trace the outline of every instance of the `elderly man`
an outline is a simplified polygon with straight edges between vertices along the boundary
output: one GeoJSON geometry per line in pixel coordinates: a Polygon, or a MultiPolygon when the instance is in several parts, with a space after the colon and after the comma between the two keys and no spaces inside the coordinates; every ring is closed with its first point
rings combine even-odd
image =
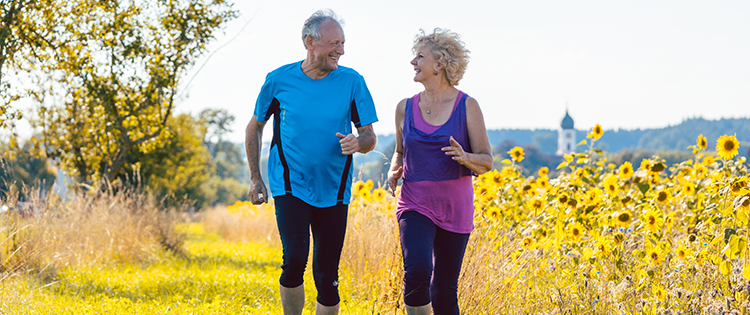
{"type": "Polygon", "coordinates": [[[283,247],[283,259],[280,292],[284,314],[301,314],[304,303],[303,273],[306,267],[309,250],[309,230],[313,235],[313,272],[317,294],[316,314],[337,314],[339,309],[338,280],[338,267],[345,234],[352,176],[351,170],[352,156],[355,152],[366,153],[373,149],[377,140],[371,124],[377,121],[373,100],[362,76],[352,69],[337,65],[344,52],[345,38],[341,22],[331,10],[319,10],[306,20],[302,32],[302,39],[308,54],[304,60],[283,66],[269,73],[257,99],[254,115],[246,128],[246,149],[252,180],[248,196],[255,205],[269,201],[259,166],[259,155],[263,129],[270,116],[274,117],[274,132],[268,160],[269,185],[275,202],[277,223],[283,247]],[[352,135],[352,124],[357,128],[358,136],[352,135]]]}

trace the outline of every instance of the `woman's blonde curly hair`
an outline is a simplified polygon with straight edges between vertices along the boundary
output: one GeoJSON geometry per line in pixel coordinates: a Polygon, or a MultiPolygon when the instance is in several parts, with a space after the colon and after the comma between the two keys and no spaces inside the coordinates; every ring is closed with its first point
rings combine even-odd
{"type": "Polygon", "coordinates": [[[464,42],[460,40],[460,35],[447,29],[435,28],[432,34],[425,34],[424,30],[420,29],[420,33],[415,38],[412,50],[414,54],[422,47],[430,44],[432,52],[437,63],[443,65],[449,85],[456,86],[462,78],[466,70],[469,60],[469,50],[465,48],[464,42]]]}

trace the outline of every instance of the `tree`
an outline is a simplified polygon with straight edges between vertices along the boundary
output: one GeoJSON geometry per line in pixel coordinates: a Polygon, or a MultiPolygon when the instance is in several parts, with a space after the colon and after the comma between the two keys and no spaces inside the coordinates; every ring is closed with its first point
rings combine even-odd
{"type": "MultiPolygon", "coordinates": [[[[22,193],[25,187],[43,187],[42,191],[48,192],[52,189],[56,176],[56,169],[52,166],[51,161],[40,156],[31,147],[31,143],[27,142],[22,147],[18,147],[17,143],[13,140],[8,143],[0,143],[0,152],[5,152],[6,154],[0,157],[0,201],[15,192],[22,193]]],[[[27,196],[20,194],[20,200],[25,200],[27,196]]]]}
{"type": "Polygon", "coordinates": [[[163,135],[171,117],[179,80],[205,50],[205,46],[213,37],[214,32],[236,15],[223,0],[204,1],[200,0],[115,0],[87,1],[79,0],[71,10],[73,18],[64,21],[64,32],[57,33],[59,43],[53,60],[45,65],[45,94],[38,99],[37,119],[33,120],[34,125],[43,128],[39,143],[50,157],[59,159],[62,166],[81,182],[95,183],[103,179],[114,180],[121,177],[137,161],[129,155],[148,154],[168,142],[171,135],[163,135]],[[45,101],[45,97],[52,97],[56,102],[45,101]]]}
{"type": "Polygon", "coordinates": [[[199,116],[204,122],[206,129],[204,134],[203,143],[208,147],[212,157],[216,157],[220,145],[224,144],[222,137],[231,131],[231,126],[235,119],[236,118],[225,109],[205,109],[200,112],[199,116]]]}
{"type": "Polygon", "coordinates": [[[8,79],[11,72],[26,71],[31,70],[37,62],[43,62],[49,58],[50,48],[54,48],[54,34],[57,30],[57,26],[64,16],[61,12],[70,7],[70,2],[66,1],[58,2],[50,0],[0,0],[0,129],[5,129],[14,125],[13,121],[22,118],[21,112],[11,107],[12,103],[17,101],[20,97],[30,95],[31,91],[20,91],[12,87],[8,79]]]}
{"type": "Polygon", "coordinates": [[[210,155],[201,142],[202,128],[200,121],[187,114],[181,114],[169,120],[165,130],[160,137],[160,145],[146,152],[133,147],[127,156],[127,164],[132,165],[134,172],[124,172],[118,176],[122,179],[132,176],[140,177],[140,181],[159,195],[166,196],[171,202],[194,201],[202,202],[203,198],[202,186],[208,181],[212,170],[210,155]]]}

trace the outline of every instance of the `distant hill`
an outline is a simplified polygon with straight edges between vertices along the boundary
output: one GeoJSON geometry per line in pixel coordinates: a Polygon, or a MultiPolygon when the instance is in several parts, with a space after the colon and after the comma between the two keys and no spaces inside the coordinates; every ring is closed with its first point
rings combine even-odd
{"type": "MultiPolygon", "coordinates": [[[[624,149],[658,151],[688,151],[687,147],[695,144],[699,134],[703,134],[709,140],[709,149],[714,146],[717,138],[725,134],[736,135],[741,144],[741,155],[750,156],[747,151],[750,146],[750,118],[734,118],[714,120],[708,120],[701,118],[691,118],[683,121],[679,124],[662,128],[625,130],[609,130],[604,126],[605,133],[597,143],[597,147],[609,152],[616,152],[624,149]]],[[[557,149],[558,129],[492,129],[487,132],[491,145],[496,146],[507,140],[511,140],[521,146],[534,145],[541,151],[552,155],[557,149]]],[[[392,145],[395,138],[394,134],[388,135],[379,135],[376,150],[385,151],[384,146],[392,145]]],[[[576,137],[579,141],[585,139],[589,130],[576,130],[576,137]]],[[[363,161],[370,159],[363,157],[363,161]]]]}

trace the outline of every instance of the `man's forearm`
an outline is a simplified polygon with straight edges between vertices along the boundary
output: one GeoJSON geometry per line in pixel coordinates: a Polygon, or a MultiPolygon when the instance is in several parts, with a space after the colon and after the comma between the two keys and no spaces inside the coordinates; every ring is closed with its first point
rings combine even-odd
{"type": "Polygon", "coordinates": [[[261,179],[260,164],[259,166],[262,134],[262,126],[253,119],[248,125],[246,129],[246,133],[245,146],[247,159],[250,170],[251,180],[257,179],[261,179]]]}
{"type": "Polygon", "coordinates": [[[377,137],[374,132],[372,125],[368,125],[359,129],[358,131],[360,135],[356,138],[358,139],[360,149],[356,151],[364,154],[369,152],[373,150],[377,143],[377,137]]]}

